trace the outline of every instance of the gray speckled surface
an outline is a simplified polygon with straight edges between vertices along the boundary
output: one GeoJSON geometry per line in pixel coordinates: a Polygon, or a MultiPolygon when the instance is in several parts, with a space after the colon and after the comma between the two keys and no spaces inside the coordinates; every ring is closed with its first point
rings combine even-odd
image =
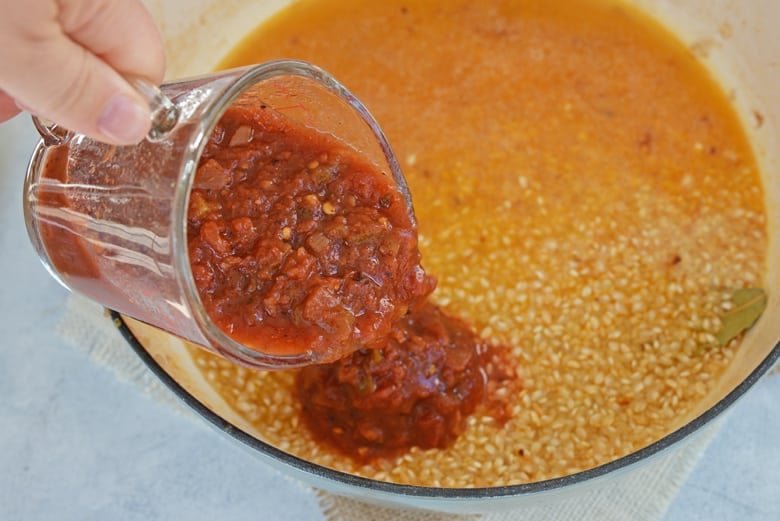
{"type": "MultiPolygon", "coordinates": [[[[0,347],[0,520],[190,520],[322,520],[314,495],[277,474],[205,425],[197,424],[142,395],[134,386],[116,381],[108,371],[95,365],[56,336],[54,329],[62,314],[66,293],[42,268],[27,240],[21,208],[21,190],[24,169],[36,139],[30,122],[23,116],[0,126],[0,179],[2,224],[0,231],[0,327],[3,337],[0,347]]],[[[724,426],[702,458],[667,513],[666,521],[735,520],[777,521],[780,517],[780,376],[767,377],[734,407],[724,426]]]]}

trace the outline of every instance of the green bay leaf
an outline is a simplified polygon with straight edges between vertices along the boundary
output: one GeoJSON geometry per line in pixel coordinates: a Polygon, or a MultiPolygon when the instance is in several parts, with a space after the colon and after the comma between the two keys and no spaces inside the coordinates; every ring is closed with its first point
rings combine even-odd
{"type": "Polygon", "coordinates": [[[761,288],[750,287],[752,288],[742,288],[735,290],[731,297],[733,307],[725,312],[721,317],[722,327],[716,335],[716,338],[720,346],[725,346],[733,339],[752,326],[759,318],[766,308],[767,304],[767,293],[761,288]]]}

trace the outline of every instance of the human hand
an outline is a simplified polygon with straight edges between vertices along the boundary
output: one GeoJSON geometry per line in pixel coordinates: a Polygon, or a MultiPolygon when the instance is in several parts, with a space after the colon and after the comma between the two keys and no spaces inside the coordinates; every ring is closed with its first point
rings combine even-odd
{"type": "Polygon", "coordinates": [[[143,139],[150,127],[150,112],[148,104],[124,78],[129,77],[142,77],[159,84],[163,79],[165,63],[164,50],[160,35],[151,17],[139,0],[0,0],[0,122],[5,121],[24,109],[74,131],[111,144],[133,144],[143,139]]]}

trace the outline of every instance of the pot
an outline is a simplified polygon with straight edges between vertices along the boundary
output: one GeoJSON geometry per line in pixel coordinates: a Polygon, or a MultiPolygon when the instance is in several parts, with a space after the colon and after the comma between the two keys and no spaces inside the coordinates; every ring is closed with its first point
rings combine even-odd
{"type": "MultiPolygon", "coordinates": [[[[750,3],[727,0],[633,0],[636,5],[671,29],[712,72],[730,95],[756,153],[766,197],[769,238],[765,287],[769,296],[766,311],[745,338],[732,363],[710,392],[687,417],[680,417],[670,433],[645,448],[604,465],[561,478],[513,486],[470,489],[427,488],[386,483],[342,473],[296,458],[258,439],[252,427],[215,392],[201,375],[183,342],[136,321],[120,318],[120,329],[155,374],[201,416],[260,459],[291,476],[322,489],[366,501],[449,512],[479,512],[544,504],[572,497],[635,471],[660,454],[680,449],[748,391],[780,359],[780,153],[780,56],[772,21],[780,18],[780,4],[769,0],[756,0],[750,3]]],[[[169,59],[168,74],[173,79],[207,72],[254,27],[291,2],[280,0],[259,1],[245,0],[147,0],[148,5],[163,31],[169,59]]]]}

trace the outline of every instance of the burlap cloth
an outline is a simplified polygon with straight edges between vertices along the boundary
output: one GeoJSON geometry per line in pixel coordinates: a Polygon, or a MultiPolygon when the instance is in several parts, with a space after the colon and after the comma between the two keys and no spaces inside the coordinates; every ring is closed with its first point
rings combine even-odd
{"type": "MultiPolygon", "coordinates": [[[[551,506],[526,508],[516,511],[486,514],[479,516],[465,516],[396,509],[376,506],[314,490],[318,495],[324,519],[330,521],[436,521],[453,520],[514,521],[528,520],[541,521],[596,521],[656,521],[662,518],[672,500],[717,430],[719,421],[700,433],[679,450],[652,460],[640,470],[578,497],[561,501],[551,506]]],[[[153,399],[169,404],[173,411],[199,421],[195,414],[185,407],[146,367],[130,348],[100,305],[71,294],[58,332],[68,343],[81,350],[94,362],[104,366],[122,380],[128,382],[153,399]]]]}

